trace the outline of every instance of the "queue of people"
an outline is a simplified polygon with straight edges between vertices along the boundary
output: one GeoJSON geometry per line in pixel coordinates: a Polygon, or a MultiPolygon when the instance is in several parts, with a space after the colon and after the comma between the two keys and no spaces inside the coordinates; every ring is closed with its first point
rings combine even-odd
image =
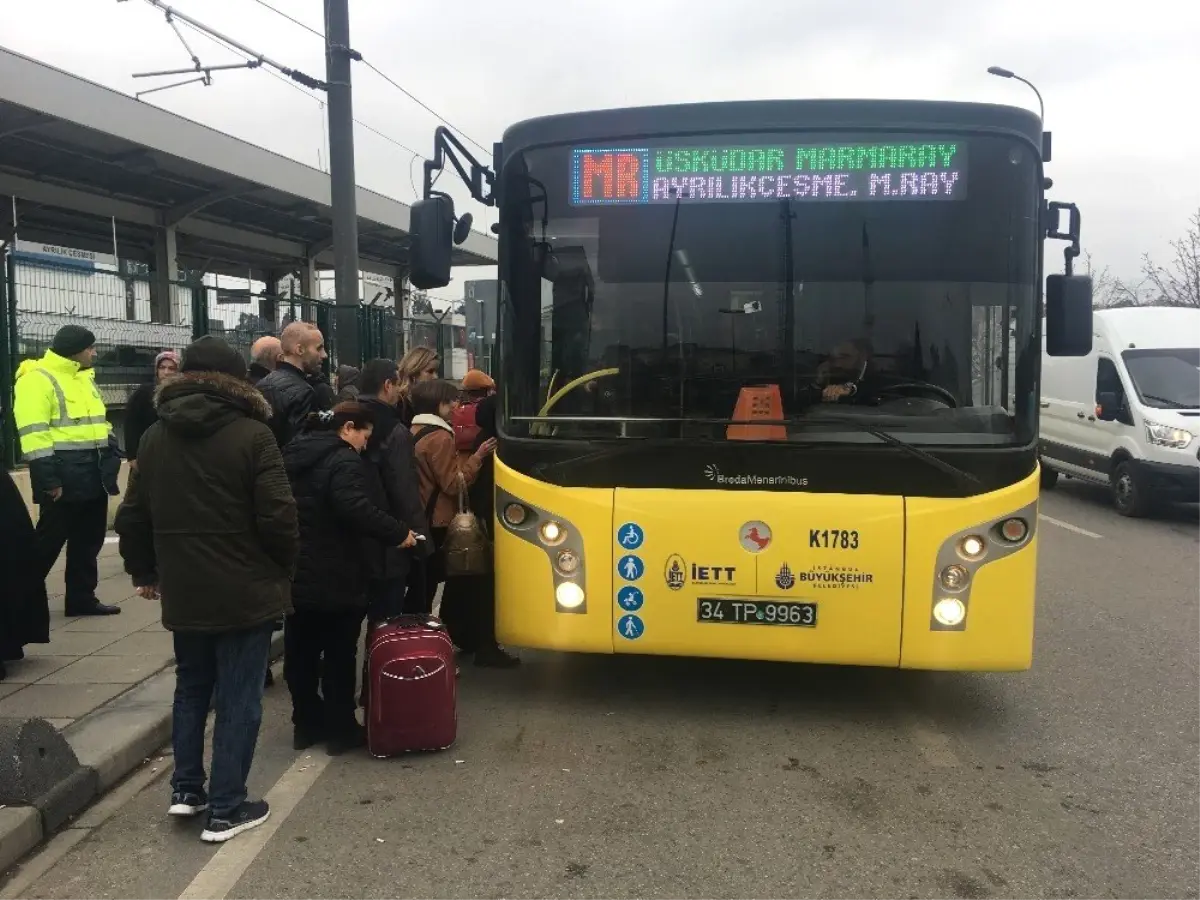
{"type": "MultiPolygon", "coordinates": [[[[292,702],[293,744],[298,750],[322,742],[332,754],[363,746],[365,732],[356,715],[355,666],[362,626],[404,614],[429,615],[441,587],[440,613],[461,657],[473,654],[476,665],[507,668],[520,663],[496,643],[492,575],[446,576],[441,543],[463,497],[485,526],[490,526],[495,417],[494,383],[482,372],[470,371],[461,388],[439,378],[439,359],[432,350],[417,347],[398,362],[380,358],[339,372],[337,390],[321,377],[325,338],[314,325],[298,322],[253,344],[250,365],[229,344],[212,336],[155,357],[153,380],[132,393],[127,410],[124,445],[131,476],[115,522],[121,557],[139,595],[161,601],[163,626],[172,632],[177,663],[172,735],[176,762],[169,813],[176,816],[209,815],[202,839],[221,842],[265,821],[270,808],[247,794],[246,782],[257,744],[273,631],[284,628],[284,672],[292,702]],[[211,773],[204,769],[204,730],[210,706],[215,712],[211,773]]],[[[96,598],[98,556],[122,455],[94,378],[95,335],[79,325],[60,328],[44,357],[23,363],[17,374],[14,413],[39,515],[34,524],[10,476],[3,488],[3,559],[11,592],[0,606],[0,677],[26,644],[50,641],[46,575],[66,545],[66,614],[75,616],[120,614],[96,598]]]]}
{"type": "Polygon", "coordinates": [[[479,487],[490,483],[495,434],[493,384],[476,371],[465,381],[472,420],[465,430],[459,387],[438,378],[437,354],[420,347],[399,360],[373,359],[340,380],[342,401],[314,379],[326,357],[321,331],[307,323],[291,323],[278,338],[255,343],[250,368],[234,348],[214,337],[201,338],[177,356],[159,356],[154,387],[145,389],[157,417],[141,431],[128,488],[115,522],[122,558],[139,594],[162,599],[164,626],[173,633],[177,662],[173,738],[176,761],[169,814],[178,816],[209,815],[202,840],[222,842],[267,820],[267,802],[250,798],[245,787],[257,741],[272,632],[284,623],[284,676],[292,701],[293,747],[301,750],[322,743],[332,755],[363,746],[366,732],[357,715],[355,664],[364,620],[372,623],[403,614],[430,615],[439,586],[443,589],[441,613],[461,655],[473,654],[479,666],[510,667],[520,663],[495,642],[491,576],[446,576],[440,544],[463,496],[483,519],[492,506],[479,487]],[[204,719],[211,703],[215,708],[212,771],[203,768],[204,719]]]}

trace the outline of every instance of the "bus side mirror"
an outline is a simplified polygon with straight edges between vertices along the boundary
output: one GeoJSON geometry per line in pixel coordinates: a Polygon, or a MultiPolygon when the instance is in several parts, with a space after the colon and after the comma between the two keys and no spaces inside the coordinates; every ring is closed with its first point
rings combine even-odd
{"type": "Polygon", "coordinates": [[[1090,276],[1053,274],[1047,277],[1045,299],[1046,325],[1046,345],[1048,356],[1077,357],[1087,356],[1092,350],[1093,329],[1092,322],[1092,281],[1090,276]]]}
{"type": "Polygon", "coordinates": [[[448,196],[439,195],[417,201],[412,205],[410,217],[410,281],[415,288],[422,290],[444,287],[449,284],[455,227],[453,201],[448,196]]]}

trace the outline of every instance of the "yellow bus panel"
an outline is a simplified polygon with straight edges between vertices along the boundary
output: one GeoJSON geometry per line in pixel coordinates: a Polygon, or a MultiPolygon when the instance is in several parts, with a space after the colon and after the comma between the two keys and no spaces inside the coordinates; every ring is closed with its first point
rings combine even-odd
{"type": "Polygon", "coordinates": [[[612,515],[612,489],[563,488],[537,481],[508,468],[497,458],[495,465],[497,521],[493,523],[495,542],[497,636],[500,642],[525,647],[584,652],[612,653],[611,604],[607,601],[611,584],[612,553],[610,536],[612,515]],[[538,527],[549,519],[562,524],[572,539],[583,539],[583,584],[587,610],[579,613],[558,613],[555,601],[554,555],[561,548],[545,546],[538,538],[538,527]],[[526,529],[514,533],[503,524],[505,492],[517,498],[538,514],[526,529]]]}
{"type": "Polygon", "coordinates": [[[981,671],[1025,670],[1031,666],[1034,629],[1034,600],[1036,584],[1038,472],[1027,479],[997,492],[962,499],[906,498],[908,530],[906,553],[907,570],[901,666],[906,668],[981,671]],[[947,545],[971,536],[983,537],[986,546],[984,558],[972,565],[960,559],[952,561],[974,571],[963,597],[968,612],[960,630],[939,630],[931,626],[931,608],[938,596],[954,596],[939,589],[939,553],[945,553],[947,545]],[[996,524],[1012,516],[1026,522],[1030,533],[1015,549],[1006,548],[996,533],[996,524]]]}
{"type": "Polygon", "coordinates": [[[614,582],[610,599],[615,627],[614,652],[895,666],[899,662],[904,526],[902,497],[762,492],[631,490],[617,488],[613,521],[614,582]],[[640,629],[620,625],[628,612],[619,595],[625,585],[643,592],[640,629]],[[779,625],[780,609],[775,603],[797,601],[814,604],[810,623],[807,611],[794,622],[779,625]],[[630,554],[644,560],[645,575],[630,581],[619,560],[630,554]],[[629,551],[621,542],[632,524],[645,535],[641,547],[629,551]],[[739,619],[746,609],[726,603],[723,610],[710,604],[719,600],[753,604],[749,622],[739,619]]]}
{"type": "Polygon", "coordinates": [[[496,459],[496,545],[497,635],[504,644],[565,651],[712,657],[974,671],[1022,670],[1031,665],[1036,568],[1038,474],[1000,491],[966,499],[808,493],[559,488],[515,472],[496,459]],[[941,600],[963,615],[942,616],[941,600]]]}

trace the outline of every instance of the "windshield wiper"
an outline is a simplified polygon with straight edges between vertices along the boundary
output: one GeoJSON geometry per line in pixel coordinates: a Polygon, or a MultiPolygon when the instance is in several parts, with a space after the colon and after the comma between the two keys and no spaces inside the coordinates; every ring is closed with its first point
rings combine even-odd
{"type": "Polygon", "coordinates": [[[552,462],[542,462],[533,466],[531,474],[540,477],[564,467],[582,463],[586,463],[618,455],[633,448],[623,442],[631,440],[635,442],[644,441],[644,438],[627,438],[622,439],[621,445],[607,447],[552,462]]]}
{"type": "Polygon", "coordinates": [[[891,434],[849,417],[827,416],[800,416],[794,420],[797,425],[802,423],[836,425],[846,424],[901,450],[913,458],[921,461],[953,477],[959,484],[969,487],[984,487],[982,481],[973,474],[957,467],[891,434]]]}
{"type": "MultiPolygon", "coordinates": [[[[863,433],[869,434],[884,443],[896,447],[908,455],[951,476],[960,484],[968,487],[983,488],[983,483],[978,477],[886,432],[849,418],[804,416],[787,422],[786,424],[804,423],[834,425],[847,424],[863,433]]],[[[564,467],[604,459],[635,448],[625,443],[618,446],[610,446],[552,462],[545,462],[535,466],[532,475],[541,476],[564,467]]],[[[758,420],[711,419],[706,421],[718,424],[765,424],[758,420]]],[[[626,437],[623,441],[633,440],[639,442],[647,439],[626,437]]]]}
{"type": "Polygon", "coordinates": [[[1145,400],[1167,404],[1168,408],[1177,409],[1185,409],[1196,408],[1187,404],[1154,395],[1144,394],[1143,396],[1145,400]]]}

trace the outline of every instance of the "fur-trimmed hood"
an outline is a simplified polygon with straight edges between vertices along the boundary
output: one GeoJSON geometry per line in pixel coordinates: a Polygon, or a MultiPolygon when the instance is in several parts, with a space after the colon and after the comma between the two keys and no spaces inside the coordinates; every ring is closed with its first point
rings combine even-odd
{"type": "Polygon", "coordinates": [[[219,430],[236,418],[249,417],[266,423],[271,415],[270,405],[259,391],[248,382],[223,373],[206,371],[182,373],[165,378],[155,391],[154,403],[164,427],[187,436],[205,437],[219,430]]]}

